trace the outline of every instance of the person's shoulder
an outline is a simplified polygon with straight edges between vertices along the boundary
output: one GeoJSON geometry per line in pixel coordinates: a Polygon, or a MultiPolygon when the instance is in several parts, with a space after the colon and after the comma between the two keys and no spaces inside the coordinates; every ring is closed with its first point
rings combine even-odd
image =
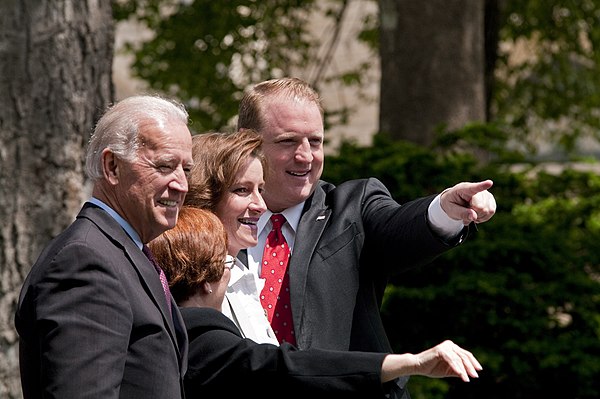
{"type": "Polygon", "coordinates": [[[319,185],[320,189],[324,191],[327,194],[335,192],[353,192],[357,190],[362,190],[366,187],[370,185],[383,186],[383,184],[379,179],[372,177],[368,178],[364,178],[348,180],[343,182],[336,185],[332,183],[324,181],[320,181],[319,185]]]}
{"type": "Polygon", "coordinates": [[[46,258],[53,258],[64,251],[69,252],[74,248],[85,247],[89,245],[89,241],[96,242],[97,240],[97,230],[94,225],[85,219],[77,218],[60,233],[48,242],[39,257],[37,263],[46,258]]]}
{"type": "Polygon", "coordinates": [[[182,307],[179,309],[189,334],[196,336],[211,330],[225,330],[240,335],[238,330],[234,323],[226,316],[221,312],[215,309],[207,307],[182,307]]]}
{"type": "Polygon", "coordinates": [[[221,315],[225,316],[221,312],[216,309],[208,307],[180,307],[180,311],[182,315],[191,318],[209,317],[221,318],[217,315],[221,315]]]}

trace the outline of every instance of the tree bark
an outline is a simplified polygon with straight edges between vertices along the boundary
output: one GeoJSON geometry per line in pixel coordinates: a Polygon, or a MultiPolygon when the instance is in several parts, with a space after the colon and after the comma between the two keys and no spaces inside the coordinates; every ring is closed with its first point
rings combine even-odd
{"type": "Polygon", "coordinates": [[[111,2],[107,0],[1,0],[0,5],[0,221],[0,350],[0,398],[22,398],[18,366],[18,339],[14,326],[14,315],[22,282],[44,246],[71,222],[86,196],[84,171],[85,148],[94,124],[101,113],[114,97],[111,76],[114,36],[111,2]]]}
{"type": "Polygon", "coordinates": [[[381,77],[379,131],[390,134],[392,138],[408,140],[419,144],[428,145],[433,141],[435,131],[442,124],[451,129],[459,128],[471,121],[484,121],[486,114],[484,59],[484,1],[432,0],[421,2],[410,0],[380,0],[380,33],[381,77]]]}

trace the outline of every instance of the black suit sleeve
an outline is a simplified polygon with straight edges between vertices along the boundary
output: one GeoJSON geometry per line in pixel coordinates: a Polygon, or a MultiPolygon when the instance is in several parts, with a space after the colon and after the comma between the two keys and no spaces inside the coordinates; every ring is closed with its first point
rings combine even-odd
{"type": "Polygon", "coordinates": [[[383,397],[383,391],[380,379],[381,365],[386,354],[376,353],[319,350],[313,349],[301,351],[288,344],[278,346],[268,344],[258,344],[251,340],[242,338],[234,324],[220,312],[209,308],[183,308],[181,311],[187,327],[190,344],[187,373],[185,377],[186,397],[201,397],[198,395],[226,395],[232,397],[246,397],[260,395],[264,398],[279,397],[283,394],[308,395],[312,398],[359,397],[367,397],[372,398],[383,397]]]}
{"type": "MultiPolygon", "coordinates": [[[[387,189],[378,179],[370,178],[364,188],[361,210],[367,255],[379,260],[386,265],[397,265],[399,254],[401,254],[402,266],[404,270],[429,263],[439,255],[462,242],[466,236],[466,228],[453,240],[445,241],[431,229],[428,219],[428,208],[436,195],[421,198],[400,204],[393,199],[387,189]]],[[[387,273],[396,273],[400,270],[393,266],[387,273]]]]}

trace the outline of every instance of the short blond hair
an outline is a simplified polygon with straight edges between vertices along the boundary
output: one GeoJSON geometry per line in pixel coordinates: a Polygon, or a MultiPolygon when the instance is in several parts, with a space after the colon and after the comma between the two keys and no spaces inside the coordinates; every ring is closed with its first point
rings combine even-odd
{"type": "Polygon", "coordinates": [[[292,98],[296,98],[315,103],[319,109],[322,119],[324,116],[324,110],[322,105],[322,101],[318,93],[306,82],[300,79],[292,77],[286,77],[284,78],[267,80],[252,87],[246,91],[240,103],[238,118],[238,129],[254,129],[260,133],[263,128],[263,120],[264,106],[271,100],[277,97],[292,98]]]}

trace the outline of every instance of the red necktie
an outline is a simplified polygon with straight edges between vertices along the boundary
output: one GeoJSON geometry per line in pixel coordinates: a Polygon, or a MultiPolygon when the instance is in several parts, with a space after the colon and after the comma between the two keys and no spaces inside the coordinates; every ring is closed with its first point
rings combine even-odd
{"type": "Polygon", "coordinates": [[[262,261],[261,277],[266,279],[265,285],[261,293],[261,304],[267,313],[267,317],[280,343],[287,342],[293,344],[296,342],[294,334],[293,324],[290,301],[289,282],[289,274],[287,270],[290,254],[290,249],[281,231],[281,227],[286,221],[285,217],[280,214],[275,214],[270,217],[273,227],[266,240],[262,261]]]}
{"type": "Polygon", "coordinates": [[[168,281],[164,272],[160,267],[157,262],[149,248],[149,247],[144,244],[142,248],[143,252],[150,261],[155,268],[159,276],[164,293],[167,304],[167,307],[172,317],[171,302],[171,295],[168,283],[168,281]]]}

